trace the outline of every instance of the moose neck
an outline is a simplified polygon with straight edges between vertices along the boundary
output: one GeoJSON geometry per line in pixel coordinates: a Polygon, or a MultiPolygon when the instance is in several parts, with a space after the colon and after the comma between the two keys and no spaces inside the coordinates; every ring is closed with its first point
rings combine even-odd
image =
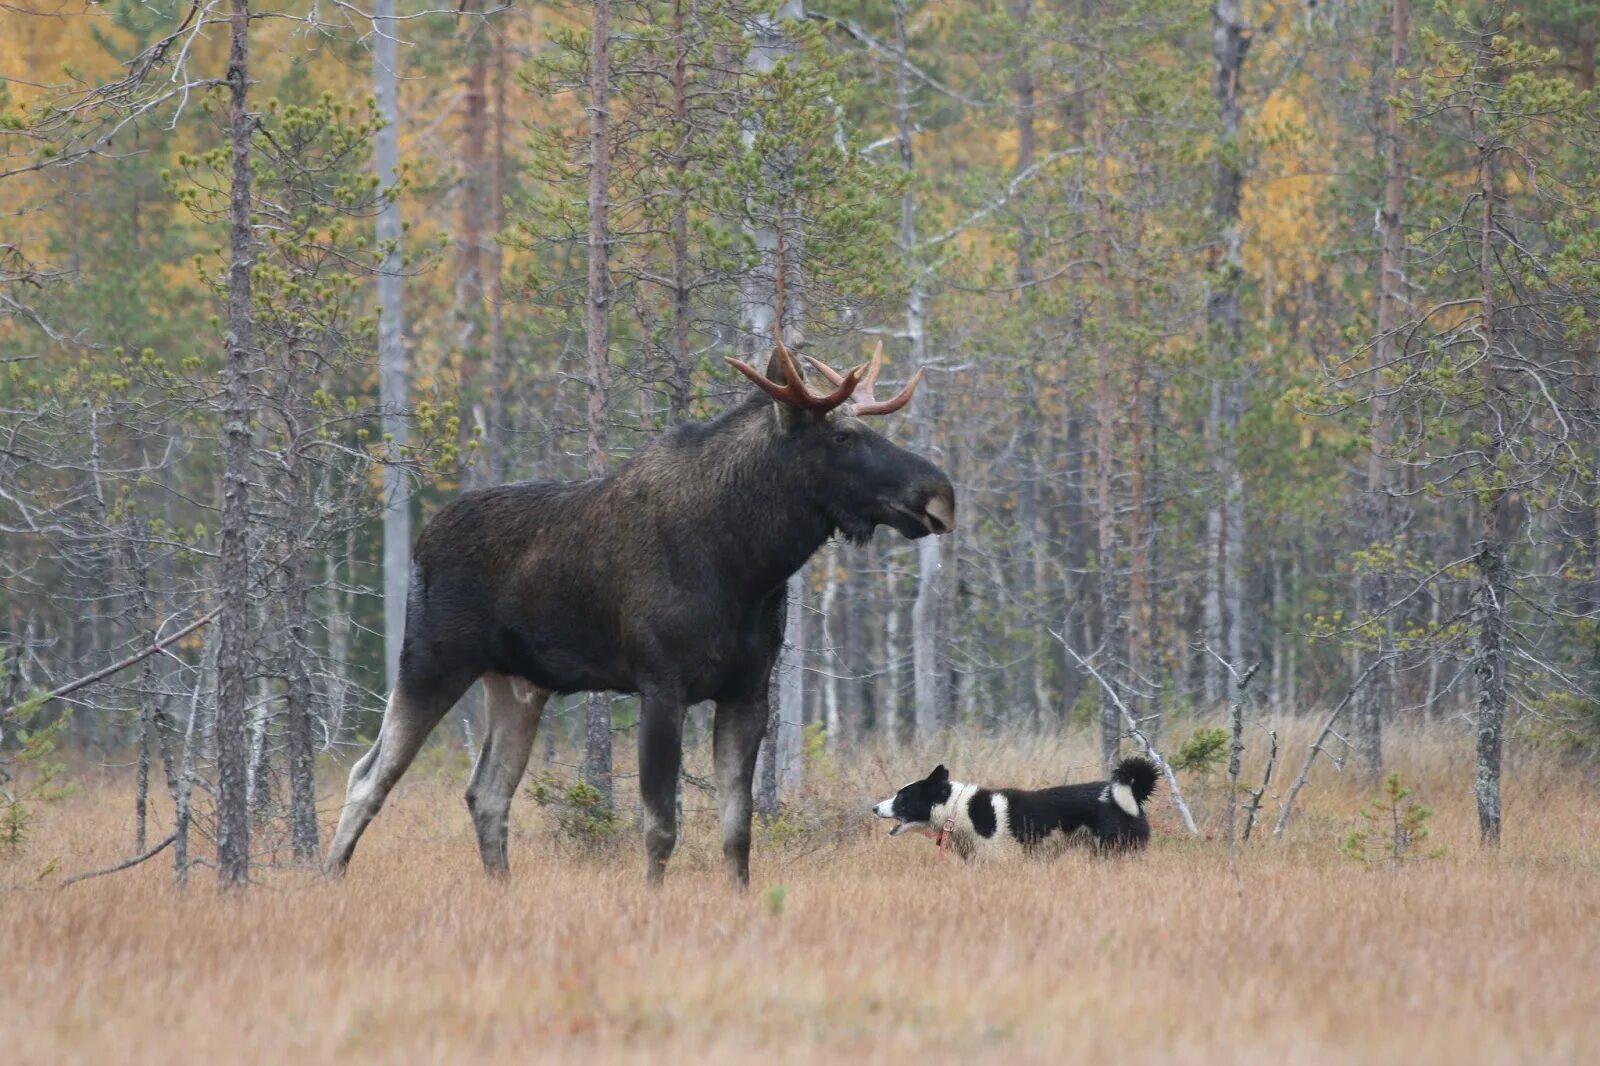
{"type": "Polygon", "coordinates": [[[728,572],[749,592],[761,594],[785,582],[834,534],[834,524],[818,504],[816,489],[787,458],[782,435],[768,434],[720,484],[720,503],[738,518],[726,527],[730,542],[725,548],[730,562],[728,572]]]}
{"type": "Polygon", "coordinates": [[[667,441],[661,459],[672,468],[668,471],[651,468],[651,477],[660,474],[680,488],[675,502],[690,519],[692,528],[685,531],[715,558],[718,575],[750,599],[765,595],[796,573],[835,531],[831,520],[818,503],[818,492],[789,456],[783,433],[774,426],[770,400],[749,400],[711,423],[685,425],[667,441]]]}

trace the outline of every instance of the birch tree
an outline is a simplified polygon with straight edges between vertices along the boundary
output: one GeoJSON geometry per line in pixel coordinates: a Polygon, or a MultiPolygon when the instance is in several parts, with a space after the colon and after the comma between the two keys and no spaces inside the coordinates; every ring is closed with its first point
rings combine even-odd
{"type": "Polygon", "coordinates": [[[377,109],[384,125],[378,134],[374,159],[378,178],[391,191],[377,219],[377,238],[386,255],[378,277],[379,327],[378,356],[384,439],[390,450],[384,474],[383,577],[385,676],[389,690],[396,684],[405,624],[405,600],[410,567],[411,535],[410,486],[402,463],[408,443],[408,369],[405,343],[403,230],[398,199],[393,193],[402,180],[399,133],[398,46],[395,0],[372,0],[372,78],[377,109]]]}

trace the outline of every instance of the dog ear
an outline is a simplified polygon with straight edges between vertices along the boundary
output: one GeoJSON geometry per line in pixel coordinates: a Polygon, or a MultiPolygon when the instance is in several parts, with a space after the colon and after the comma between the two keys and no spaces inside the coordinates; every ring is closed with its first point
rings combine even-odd
{"type": "Polygon", "coordinates": [[[949,778],[948,771],[944,765],[940,763],[932,772],[929,776],[928,780],[933,783],[945,783],[949,778]]]}

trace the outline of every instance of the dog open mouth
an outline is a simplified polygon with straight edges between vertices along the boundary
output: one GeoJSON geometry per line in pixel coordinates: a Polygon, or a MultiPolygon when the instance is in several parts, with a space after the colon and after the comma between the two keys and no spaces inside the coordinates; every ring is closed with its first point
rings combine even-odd
{"type": "Polygon", "coordinates": [[[921,832],[926,833],[931,831],[931,826],[925,821],[915,821],[904,818],[894,810],[894,796],[872,806],[872,812],[876,817],[888,820],[893,820],[894,824],[888,829],[891,837],[900,835],[905,832],[921,832]]]}

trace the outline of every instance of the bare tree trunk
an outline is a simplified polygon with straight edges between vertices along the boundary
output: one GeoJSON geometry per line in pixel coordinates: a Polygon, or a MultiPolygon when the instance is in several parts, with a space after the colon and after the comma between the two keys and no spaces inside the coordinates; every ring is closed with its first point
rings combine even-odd
{"type": "MultiPolygon", "coordinates": [[[[913,684],[918,738],[931,738],[946,721],[938,651],[940,646],[942,546],[934,536],[917,540],[918,582],[912,613],[913,684]]],[[[916,253],[916,204],[914,191],[909,185],[902,197],[900,243],[910,262],[912,280],[906,303],[906,332],[910,341],[912,367],[927,364],[925,275],[916,253]]],[[[908,176],[915,171],[909,97],[908,44],[903,0],[895,0],[896,38],[900,59],[897,69],[897,119],[899,152],[902,166],[908,176]]],[[[932,442],[932,397],[925,394],[913,416],[915,441],[925,454],[932,442]]]]}
{"type": "Polygon", "coordinates": [[[844,739],[840,703],[841,678],[849,669],[838,634],[843,630],[845,611],[839,609],[839,597],[840,585],[838,552],[830,548],[819,560],[824,569],[824,582],[819,608],[819,614],[822,631],[822,649],[824,653],[821,690],[825,736],[830,747],[837,747],[844,739]]]}
{"type": "MultiPolygon", "coordinates": [[[[1404,356],[1400,339],[1404,301],[1404,219],[1407,166],[1404,118],[1391,99],[1402,91],[1399,74],[1408,61],[1409,0],[1393,0],[1391,10],[1391,60],[1383,104],[1384,204],[1379,221],[1382,240],[1378,283],[1377,338],[1373,361],[1376,368],[1388,367],[1404,356]]],[[[1377,568],[1396,532],[1389,453],[1394,440],[1394,414],[1381,377],[1375,376],[1372,404],[1372,437],[1366,470],[1363,521],[1371,567],[1377,568]]],[[[1393,698],[1392,666],[1382,666],[1356,694],[1352,717],[1354,755],[1358,772],[1369,784],[1382,776],[1382,718],[1393,698]]],[[[1390,583],[1383,572],[1370,570],[1362,575],[1358,585],[1360,617],[1364,620],[1380,619],[1381,630],[1372,654],[1382,660],[1393,655],[1393,620],[1388,614],[1390,583]]]]}
{"type": "MultiPolygon", "coordinates": [[[[1082,417],[1069,396],[1067,400],[1064,448],[1063,522],[1066,541],[1062,601],[1067,615],[1061,619],[1065,639],[1074,649],[1088,647],[1086,612],[1078,605],[1088,599],[1086,575],[1088,567],[1089,537],[1085,515],[1084,465],[1082,417]]],[[[1086,678],[1080,669],[1068,670],[1062,686],[1060,716],[1063,721],[1070,719],[1081,697],[1086,678]]]]}
{"type": "Polygon", "coordinates": [[[880,731],[894,744],[903,743],[911,734],[911,723],[903,719],[901,695],[903,684],[901,629],[901,611],[899,599],[899,574],[892,555],[885,551],[883,558],[885,586],[886,616],[883,629],[883,673],[879,688],[881,695],[878,706],[880,731]]]}
{"type": "MultiPolygon", "coordinates": [[[[1223,497],[1214,479],[1206,508],[1205,552],[1202,615],[1202,641],[1212,648],[1222,650],[1224,633],[1223,614],[1223,560],[1225,556],[1225,510],[1223,497]]],[[[1211,459],[1213,480],[1217,474],[1222,422],[1222,382],[1214,377],[1208,384],[1209,401],[1204,431],[1205,448],[1211,459]]],[[[1200,656],[1202,676],[1201,699],[1206,710],[1214,709],[1223,699],[1226,676],[1218,663],[1202,652],[1200,656]]]]}
{"type": "MultiPolygon", "coordinates": [[[[142,854],[147,846],[148,803],[151,756],[151,701],[154,695],[141,683],[137,733],[137,759],[135,813],[135,854],[142,854]]],[[[151,675],[153,671],[147,659],[141,669],[141,679],[151,675]]]]}
{"type": "Polygon", "coordinates": [[[246,717],[250,613],[250,528],[249,493],[252,459],[251,396],[254,332],[251,277],[255,254],[251,218],[252,194],[252,139],[255,121],[248,109],[250,13],[247,0],[232,0],[229,61],[231,182],[229,214],[230,260],[227,283],[228,303],[227,357],[224,368],[225,418],[225,464],[221,540],[221,614],[219,620],[218,697],[216,717],[218,878],[223,886],[244,886],[249,874],[247,727],[246,717]]]}
{"type": "MultiPolygon", "coordinates": [[[[741,357],[753,363],[756,354],[773,336],[776,277],[767,278],[760,266],[777,260],[777,231],[771,224],[760,224],[752,227],[749,234],[757,254],[757,267],[743,278],[740,285],[741,357]]],[[[762,74],[772,70],[781,55],[789,50],[781,26],[782,20],[797,20],[805,18],[803,0],[783,0],[774,17],[758,13],[750,22],[750,47],[744,63],[751,73],[762,74]]],[[[751,124],[742,129],[741,136],[746,150],[753,148],[759,129],[758,124],[751,124]]]]}
{"type": "MultiPolygon", "coordinates": [[[[295,861],[310,862],[319,856],[315,790],[313,725],[315,714],[315,692],[310,671],[314,656],[310,636],[311,559],[302,542],[290,530],[284,563],[284,639],[291,846],[295,861]]],[[[288,488],[294,516],[313,513],[314,505],[305,457],[296,453],[293,441],[286,451],[288,488]]]]}
{"type": "Polygon", "coordinates": [[[478,343],[477,331],[484,290],[483,275],[487,140],[488,136],[488,92],[489,50],[485,39],[486,27],[479,16],[477,0],[464,0],[461,5],[468,55],[468,67],[464,77],[460,143],[463,178],[459,192],[461,233],[457,248],[457,266],[455,296],[461,327],[458,342],[467,348],[478,343]]]}
{"type": "MultiPolygon", "coordinates": [[[[1043,638],[1044,626],[1035,626],[1049,597],[1045,580],[1045,559],[1042,510],[1040,499],[1043,476],[1040,449],[1041,422],[1036,389],[1026,389],[1018,416],[1018,448],[1022,477],[1017,489],[1017,545],[1019,556],[1016,578],[1018,602],[1029,604],[1035,616],[1029,623],[1037,630],[1026,658],[1025,696],[1031,700],[1030,719],[1042,725],[1050,708],[1046,651],[1051,642],[1043,638]]],[[[1013,175],[1015,180],[1030,172],[1035,164],[1037,140],[1035,123],[1036,89],[1032,67],[1031,24],[1033,0],[1015,0],[1011,12],[1016,28],[1019,51],[1015,81],[1018,147],[1013,175]]],[[[1018,249],[1015,275],[1018,305],[1026,309],[1033,303],[1035,276],[1032,237],[1025,190],[1016,197],[1018,249]]]]}
{"type": "Polygon", "coordinates": [[[792,796],[800,783],[802,772],[802,735],[804,720],[804,689],[801,665],[805,657],[805,583],[801,572],[790,579],[788,585],[788,608],[785,622],[784,641],[778,673],[778,720],[774,748],[777,782],[780,795],[792,796]]]}
{"type": "MultiPolygon", "coordinates": [[[[1122,606],[1120,602],[1117,575],[1116,503],[1113,491],[1114,446],[1113,439],[1113,405],[1117,402],[1112,395],[1109,344],[1096,344],[1096,439],[1097,552],[1102,631],[1100,645],[1108,666],[1101,671],[1114,686],[1120,668],[1122,606]]],[[[1122,730],[1120,713],[1108,692],[1102,694],[1099,704],[1101,761],[1108,773],[1117,760],[1122,730]]]]}
{"type": "MultiPolygon", "coordinates": [[[[268,744],[274,704],[273,679],[263,675],[257,679],[254,704],[250,716],[250,724],[247,801],[255,827],[265,829],[270,822],[273,804],[273,780],[270,762],[271,749],[268,744]]],[[[264,606],[258,613],[258,631],[264,635],[268,632],[267,611],[264,606]]]]}
{"type": "MultiPolygon", "coordinates": [[[[1291,605],[1291,618],[1302,618],[1303,608],[1301,599],[1302,547],[1298,542],[1293,545],[1293,556],[1290,569],[1291,605]]],[[[1289,643],[1286,688],[1286,702],[1291,709],[1298,710],[1298,656],[1299,644],[1298,640],[1293,640],[1289,643]]]]}
{"type": "Polygon", "coordinates": [[[180,887],[186,884],[190,864],[189,853],[190,830],[192,823],[192,795],[196,774],[195,764],[200,742],[197,726],[208,674],[214,673],[209,664],[216,662],[216,648],[220,643],[220,635],[214,638],[209,632],[203,643],[185,729],[177,783],[174,793],[175,812],[174,845],[175,881],[180,887]]]}
{"type": "Polygon", "coordinates": [[[1269,693],[1269,707],[1276,714],[1284,708],[1283,691],[1285,659],[1285,646],[1291,638],[1287,631],[1285,605],[1284,569],[1281,555],[1275,544],[1268,547],[1268,567],[1271,584],[1269,615],[1273,634],[1271,652],[1271,671],[1269,693]]]}
{"type": "MultiPolygon", "coordinates": [[[[1153,645],[1150,574],[1149,528],[1146,498],[1146,475],[1145,434],[1148,412],[1144,394],[1146,390],[1143,368],[1135,364],[1133,372],[1129,452],[1129,536],[1128,611],[1130,622],[1127,640],[1129,676],[1141,687],[1152,676],[1151,662],[1153,645]]],[[[1126,702],[1137,718],[1143,714],[1142,701],[1131,692],[1126,702]]],[[[1155,737],[1153,723],[1145,731],[1155,737]]]]}
{"type": "Polygon", "coordinates": [[[780,695],[775,688],[769,692],[769,706],[767,731],[759,750],[755,803],[756,810],[765,819],[771,820],[778,814],[779,786],[779,759],[776,754],[776,739],[781,728],[780,695]]]}
{"type": "MultiPolygon", "coordinates": [[[[160,715],[159,707],[160,697],[156,691],[155,656],[149,656],[142,661],[139,672],[136,803],[136,831],[135,854],[143,854],[147,849],[147,825],[152,736],[159,729],[160,715]]],[[[134,605],[139,630],[145,634],[148,642],[154,642],[156,636],[143,543],[145,530],[142,520],[135,518],[131,524],[128,540],[127,565],[133,579],[134,605]]],[[[12,706],[11,702],[0,698],[0,706],[12,706]]]]}
{"type": "Polygon", "coordinates": [[[495,74],[490,213],[495,237],[489,245],[490,296],[489,323],[489,385],[486,422],[486,478],[491,485],[506,481],[506,414],[505,393],[508,387],[508,354],[506,349],[504,317],[504,254],[497,237],[505,228],[505,135],[507,122],[506,87],[510,74],[506,59],[506,34],[504,26],[495,36],[493,52],[495,74]]]}
{"type": "MultiPolygon", "coordinates": [[[[1243,282],[1241,211],[1243,172],[1238,135],[1242,112],[1239,83],[1252,36],[1242,20],[1240,0],[1220,0],[1212,9],[1213,93],[1218,105],[1220,131],[1216,154],[1216,173],[1211,218],[1218,231],[1211,262],[1214,278],[1207,306],[1208,328],[1214,360],[1210,428],[1216,495],[1208,513],[1208,546],[1212,554],[1207,566],[1213,582],[1206,599],[1208,639],[1238,669],[1243,663],[1243,486],[1237,460],[1237,439],[1242,417],[1245,355],[1240,301],[1243,282]]],[[[1206,663],[1208,703],[1226,688],[1226,671],[1219,672],[1219,664],[1206,663]]]]}
{"type": "Polygon", "coordinates": [[[399,120],[395,0],[373,0],[373,78],[376,107],[383,124],[376,136],[375,159],[378,177],[387,193],[377,217],[376,236],[385,255],[378,274],[379,325],[378,344],[382,430],[390,446],[384,475],[383,570],[386,684],[392,690],[396,683],[405,623],[405,604],[411,553],[410,485],[400,461],[408,442],[408,428],[404,416],[409,399],[404,334],[404,285],[401,246],[403,234],[398,201],[399,166],[399,120]]]}
{"type": "Polygon", "coordinates": [[[687,418],[691,388],[690,343],[691,300],[688,225],[687,140],[689,136],[687,66],[689,47],[683,11],[686,0],[673,0],[672,30],[674,41],[674,59],[671,76],[673,113],[677,138],[672,157],[676,198],[672,220],[672,243],[673,333],[669,387],[671,421],[675,424],[687,418]]]}
{"type": "MultiPolygon", "coordinates": [[[[1478,644],[1473,665],[1478,682],[1475,792],[1482,846],[1498,847],[1502,830],[1501,780],[1504,722],[1507,703],[1505,631],[1510,586],[1504,529],[1505,490],[1497,486],[1480,491],[1480,542],[1476,561],[1479,577],[1475,604],[1478,626],[1478,644]]],[[[1499,146],[1488,131],[1479,131],[1475,112],[1473,122],[1478,144],[1480,223],[1478,255],[1481,332],[1486,353],[1479,363],[1485,408],[1493,412],[1500,386],[1493,366],[1498,354],[1493,283],[1495,215],[1499,193],[1494,158],[1499,146]]],[[[1485,427],[1490,439],[1483,462],[1490,478],[1495,477],[1506,444],[1493,424],[1485,427]]],[[[1486,31],[1482,45],[1486,65],[1491,36],[1486,31]]]]}
{"type": "MultiPolygon", "coordinates": [[[[608,466],[609,390],[609,316],[611,297],[608,259],[610,146],[609,141],[609,34],[610,0],[595,0],[592,25],[590,87],[590,138],[587,343],[586,356],[588,375],[588,469],[591,477],[604,477],[608,466]]],[[[590,693],[587,707],[584,772],[586,782],[600,793],[609,807],[613,801],[610,697],[603,693],[590,693]]]]}
{"type": "MultiPolygon", "coordinates": [[[[1115,413],[1120,401],[1113,393],[1113,372],[1110,343],[1104,339],[1095,345],[1096,447],[1095,470],[1097,506],[1097,550],[1101,627],[1100,645],[1109,668],[1100,671],[1109,682],[1099,701],[1101,766],[1108,774],[1117,762],[1122,731],[1121,711],[1115,702],[1116,679],[1121,673],[1123,614],[1118,582],[1117,503],[1114,492],[1115,438],[1115,413]]],[[[1109,304],[1112,290],[1109,274],[1110,246],[1104,217],[1096,219],[1096,263],[1103,299],[1109,302],[1101,310],[1108,319],[1116,312],[1109,304]]],[[[1102,203],[1109,192],[1104,168],[1107,155],[1101,115],[1094,118],[1096,149],[1100,170],[1098,176],[1102,203]]]]}
{"type": "MultiPolygon", "coordinates": [[[[328,619],[327,732],[332,744],[341,740],[351,685],[349,678],[350,637],[353,622],[350,598],[343,589],[334,554],[330,551],[326,560],[327,601],[329,609],[328,619]]],[[[344,554],[347,571],[354,557],[355,532],[353,528],[346,532],[344,554]]]]}

